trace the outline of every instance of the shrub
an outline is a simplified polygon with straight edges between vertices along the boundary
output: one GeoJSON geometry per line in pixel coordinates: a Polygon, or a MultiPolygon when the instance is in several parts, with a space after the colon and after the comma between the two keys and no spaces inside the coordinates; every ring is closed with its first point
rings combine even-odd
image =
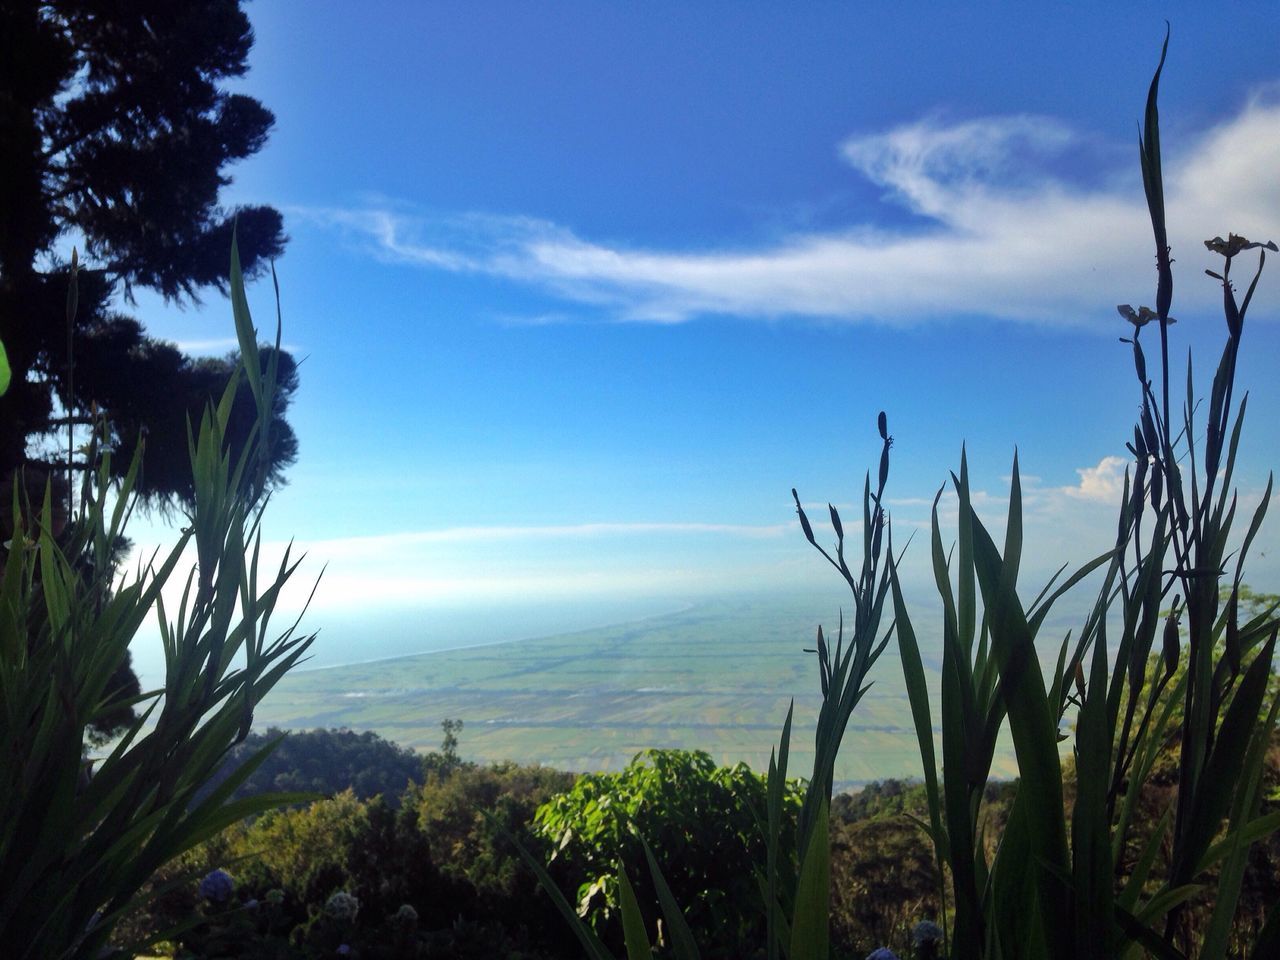
{"type": "Polygon", "coordinates": [[[272,728],[263,733],[253,733],[233,750],[207,789],[218,785],[247,758],[268,744],[279,740],[273,752],[235,792],[236,799],[278,791],[303,792],[330,796],[350,788],[358,798],[367,799],[381,795],[391,807],[397,806],[401,794],[409,782],[422,776],[422,759],[414,752],[383,739],[374,733],[338,729],[288,732],[272,728]]]}
{"type": "Polygon", "coordinates": [[[195,914],[209,921],[181,936],[182,956],[331,957],[344,942],[358,957],[563,957],[568,934],[543,908],[533,876],[495,826],[477,811],[492,810],[503,824],[532,841],[527,829],[537,805],[571,784],[574,776],[546,769],[501,765],[493,768],[460,767],[447,777],[433,776],[406,791],[395,809],[380,796],[366,801],[349,790],[303,807],[272,811],[252,822],[236,825],[192,853],[183,873],[198,876],[225,865],[235,879],[233,902],[209,902],[191,882],[166,892],[149,928],[169,927],[195,914]],[[333,897],[346,894],[360,904],[354,916],[335,915],[333,897]]]}
{"type": "Polygon", "coordinates": [[[522,900],[535,889],[533,878],[504,834],[512,834],[534,842],[530,829],[536,810],[555,795],[571,789],[577,776],[545,767],[500,763],[495,765],[459,767],[445,776],[429,775],[422,785],[409,788],[404,803],[417,811],[419,826],[428,843],[433,859],[450,875],[468,881],[483,897],[522,900]]]}
{"type": "MultiPolygon", "coordinates": [[[[268,625],[281,589],[296,567],[287,555],[274,575],[260,583],[258,531],[263,507],[260,496],[268,476],[278,351],[261,358],[245,300],[237,249],[232,243],[230,289],[242,361],[220,402],[192,426],[190,445],[194,506],[177,544],[120,585],[113,584],[113,551],[124,533],[140,460],[136,456],[123,481],[115,485],[105,424],[85,454],[94,468],[86,473],[75,517],[60,532],[49,493],[36,511],[14,499],[14,528],[0,581],[0,781],[0,940],[10,957],[98,958],[106,949],[116,923],[148,897],[146,881],[162,865],[243,816],[272,806],[272,799],[229,802],[229,796],[265,754],[260,752],[203,801],[195,800],[234,744],[247,738],[256,704],[311,643],[290,629],[271,640],[268,625]],[[147,706],[105,757],[89,761],[84,755],[93,727],[131,705],[109,683],[127,658],[128,645],[153,607],[158,609],[166,662],[165,686],[142,697],[147,706]],[[238,383],[247,382],[257,407],[257,422],[246,445],[233,456],[226,434],[238,383]],[[160,590],[193,559],[195,563],[177,611],[165,609],[160,590]]],[[[68,320],[75,312],[76,270],[74,257],[68,320]]]]}
{"type": "Polygon", "coordinates": [[[931,850],[915,823],[906,818],[890,815],[861,820],[853,823],[833,822],[831,836],[831,909],[832,941],[837,950],[851,956],[862,956],[877,946],[888,946],[901,956],[907,956],[913,926],[924,916],[941,916],[935,867],[931,850]]]}
{"type": "MultiPolygon", "coordinates": [[[[705,933],[704,950],[711,956],[734,956],[742,944],[763,938],[763,908],[756,872],[764,857],[764,842],[758,827],[766,802],[765,780],[743,764],[720,768],[702,751],[649,750],[639,753],[622,772],[582,775],[570,791],[553,798],[536,812],[537,831],[551,844],[553,863],[576,884],[578,912],[609,939],[618,940],[620,899],[617,864],[643,862],[645,855],[640,836],[650,845],[677,900],[686,906],[691,922],[705,933]]],[[[644,877],[636,875],[636,894],[656,901],[656,893],[644,877]]],[[[789,812],[794,817],[799,799],[793,792],[789,812]]]]}

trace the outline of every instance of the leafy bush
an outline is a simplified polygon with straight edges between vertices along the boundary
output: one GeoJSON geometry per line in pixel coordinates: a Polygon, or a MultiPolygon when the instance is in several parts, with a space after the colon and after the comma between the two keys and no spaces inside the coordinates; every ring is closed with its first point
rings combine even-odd
{"type": "Polygon", "coordinates": [[[491,768],[460,766],[449,776],[434,775],[406,790],[395,809],[381,797],[365,800],[348,790],[304,807],[272,811],[250,823],[241,823],[214,837],[156,880],[162,889],[168,881],[224,869],[235,879],[234,893],[227,901],[210,901],[193,882],[179,883],[163,893],[151,916],[138,919],[139,928],[163,930],[195,917],[203,921],[180,937],[180,957],[331,957],[344,942],[359,957],[564,957],[569,935],[545,908],[532,874],[519,860],[506,837],[479,810],[494,810],[502,823],[532,843],[529,827],[536,806],[573,783],[572,774],[507,764],[491,768]],[[353,896],[360,906],[353,917],[336,919],[326,907],[337,893],[353,896]]]}
{"type": "Polygon", "coordinates": [[[391,807],[398,806],[400,796],[410,781],[421,779],[423,762],[415,752],[385,740],[371,732],[356,733],[345,729],[287,732],[272,728],[263,733],[253,733],[233,750],[206,790],[217,786],[250,756],[274,741],[279,741],[272,753],[235,791],[236,799],[278,791],[305,792],[324,795],[332,795],[348,789],[363,800],[381,795],[391,807]]]}
{"type": "Polygon", "coordinates": [[[536,811],[551,798],[572,788],[576,775],[544,767],[501,763],[495,765],[460,767],[447,776],[429,776],[423,785],[411,787],[405,797],[406,804],[417,811],[419,826],[430,847],[432,857],[448,875],[468,881],[482,897],[521,902],[537,887],[505,835],[518,835],[527,841],[537,842],[530,831],[536,811]]]}
{"type": "Polygon", "coordinates": [[[906,814],[927,816],[927,796],[922,783],[889,778],[883,781],[873,781],[857,791],[838,794],[832,798],[831,817],[833,823],[843,822],[849,824],[869,818],[906,814]]]}
{"type": "MultiPolygon", "coordinates": [[[[733,956],[743,943],[759,941],[764,935],[762,903],[757,873],[764,856],[764,842],[758,826],[765,811],[765,780],[745,766],[719,767],[702,751],[648,750],[638,754],[622,772],[582,775],[569,792],[553,798],[536,812],[537,831],[551,844],[553,863],[577,885],[578,912],[609,939],[618,940],[620,898],[617,864],[642,862],[645,856],[639,837],[643,837],[663,865],[663,873],[677,899],[688,906],[688,918],[707,934],[703,946],[713,956],[733,956]]],[[[636,877],[636,892],[656,900],[656,893],[644,879],[636,877]]],[[[793,821],[800,801],[794,792],[789,795],[789,813],[793,821]]]]}
{"type": "Polygon", "coordinates": [[[887,946],[904,956],[909,947],[912,927],[923,918],[941,916],[935,867],[930,848],[915,823],[903,816],[884,815],[847,823],[834,821],[831,833],[831,908],[832,942],[836,952],[860,957],[880,946],[887,946]]]}

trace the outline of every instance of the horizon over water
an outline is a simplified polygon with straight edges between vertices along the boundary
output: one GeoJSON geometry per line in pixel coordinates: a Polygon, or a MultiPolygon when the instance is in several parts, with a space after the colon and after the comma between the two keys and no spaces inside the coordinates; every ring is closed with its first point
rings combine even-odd
{"type": "MultiPolygon", "coordinates": [[[[417,750],[435,749],[443,717],[465,721],[462,755],[480,762],[514,760],[578,770],[620,768],[641,748],[705,749],[721,764],[743,760],[763,770],[791,699],[797,709],[797,763],[808,752],[806,731],[820,699],[817,666],[807,653],[819,622],[833,641],[842,607],[847,615],[850,597],[842,592],[805,590],[674,596],[551,598],[384,607],[366,612],[336,608],[311,610],[302,625],[320,632],[308,659],[289,673],[255,710],[255,728],[371,730],[389,740],[417,750]]],[[[854,713],[840,780],[845,787],[889,776],[919,776],[914,727],[894,643],[875,670],[868,698],[854,713]]],[[[934,698],[941,664],[936,613],[927,602],[915,605],[917,634],[934,698]]],[[[135,651],[135,669],[147,690],[163,683],[163,659],[157,637],[135,651]]],[[[1070,613],[1053,619],[1040,654],[1048,669],[1070,613]]],[[[292,621],[282,614],[273,635],[292,621]]],[[[1002,761],[998,773],[1010,775],[1014,768],[1002,761]]]]}
{"type": "MultiPolygon", "coordinates": [[[[681,611],[710,598],[686,596],[599,597],[595,596],[403,604],[359,610],[347,608],[309,610],[302,619],[298,632],[319,634],[294,672],[339,668],[426,654],[521,641],[634,622],[681,611]]],[[[130,646],[133,664],[144,690],[164,685],[164,658],[157,629],[152,618],[130,646]]],[[[272,619],[271,636],[278,636],[298,615],[278,612],[272,619]]]]}

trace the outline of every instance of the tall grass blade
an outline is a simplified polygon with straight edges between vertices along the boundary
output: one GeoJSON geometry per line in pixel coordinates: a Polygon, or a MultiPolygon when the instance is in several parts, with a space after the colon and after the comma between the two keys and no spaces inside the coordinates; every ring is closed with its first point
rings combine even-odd
{"type": "Polygon", "coordinates": [[[673,953],[678,960],[699,960],[699,952],[692,932],[664,877],[650,846],[644,838],[640,837],[663,915],[666,920],[671,937],[673,953]]]}
{"type": "Polygon", "coordinates": [[[824,799],[820,806],[816,823],[802,861],[791,933],[789,960],[828,960],[830,952],[829,937],[830,858],[828,806],[824,799]]]}
{"type": "Polygon", "coordinates": [[[1057,753],[1056,711],[1051,711],[1035,654],[1033,638],[1020,604],[1003,571],[1003,563],[987,531],[971,511],[976,572],[989,618],[993,654],[998,658],[1001,676],[1000,692],[1007,709],[1021,779],[1016,803],[1026,803],[1030,854],[1038,865],[1036,889],[1049,956],[1068,958],[1072,940],[1060,882],[1053,877],[1070,876],[1062,808],[1061,771],[1057,753]]]}
{"type": "Polygon", "coordinates": [[[652,947],[647,934],[643,917],[635,894],[626,872],[624,864],[620,862],[618,868],[619,897],[624,939],[628,960],[652,960],[652,947]]]}

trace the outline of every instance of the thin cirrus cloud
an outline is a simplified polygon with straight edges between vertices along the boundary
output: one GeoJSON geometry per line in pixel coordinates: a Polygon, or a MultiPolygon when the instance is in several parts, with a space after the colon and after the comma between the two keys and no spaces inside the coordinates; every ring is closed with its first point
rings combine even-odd
{"type": "MultiPolygon", "coordinates": [[[[605,315],[629,321],[682,322],[704,315],[909,323],[976,314],[1027,323],[1084,324],[1112,321],[1116,300],[1141,301],[1149,268],[1150,229],[1134,163],[1105,172],[1100,186],[1080,186],[1052,172],[1053,160],[1085,140],[1061,123],[1041,117],[1007,116],[949,124],[931,118],[843,142],[839,152],[855,173],[878,185],[899,224],[908,213],[913,226],[887,226],[870,220],[837,230],[793,234],[757,248],[663,250],[584,239],[563,225],[525,217],[473,214],[431,218],[408,212],[404,204],[382,202],[356,209],[294,208],[293,215],[355,236],[375,257],[428,269],[493,276],[529,286],[565,303],[588,306],[605,315]]],[[[1165,185],[1173,248],[1192,266],[1211,265],[1201,240],[1231,230],[1259,240],[1280,237],[1280,182],[1269,174],[1280,165],[1280,103],[1259,92],[1234,117],[1182,144],[1166,140],[1165,185]]],[[[1206,305],[1215,297],[1211,283],[1182,285],[1179,304],[1206,305]]]]}
{"type": "Polygon", "coordinates": [[[306,549],[312,552],[350,557],[404,550],[419,546],[534,540],[574,540],[643,535],[712,535],[754,538],[775,538],[791,532],[792,524],[769,524],[763,525],[696,522],[597,522],[575,524],[466,526],[316,541],[306,544],[306,549]]]}

